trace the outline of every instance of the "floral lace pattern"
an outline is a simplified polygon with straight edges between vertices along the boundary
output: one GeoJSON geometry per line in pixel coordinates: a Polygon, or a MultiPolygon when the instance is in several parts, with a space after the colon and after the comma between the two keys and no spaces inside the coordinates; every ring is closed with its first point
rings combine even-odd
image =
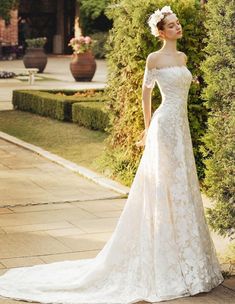
{"type": "Polygon", "coordinates": [[[10,270],[0,277],[0,296],[45,303],[82,304],[128,304],[140,301],[159,302],[209,291],[220,284],[224,280],[206,221],[199,186],[187,114],[187,104],[188,92],[192,79],[191,72],[185,67],[172,67],[145,71],[144,84],[151,87],[157,81],[162,97],[162,103],[153,114],[146,140],[146,145],[127,200],[122,213],[111,237],[100,252],[95,258],[72,261],[65,261],[42,265],[18,268],[10,270]]]}

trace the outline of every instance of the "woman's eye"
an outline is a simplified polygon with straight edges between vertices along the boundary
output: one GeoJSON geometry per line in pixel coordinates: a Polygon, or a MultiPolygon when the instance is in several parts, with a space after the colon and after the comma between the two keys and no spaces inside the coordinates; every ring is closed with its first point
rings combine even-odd
{"type": "MultiPolygon", "coordinates": [[[[180,25],[180,22],[178,21],[175,23],[178,25],[180,25]]],[[[175,26],[173,25],[172,27],[172,25],[168,28],[173,28],[175,26]]]]}

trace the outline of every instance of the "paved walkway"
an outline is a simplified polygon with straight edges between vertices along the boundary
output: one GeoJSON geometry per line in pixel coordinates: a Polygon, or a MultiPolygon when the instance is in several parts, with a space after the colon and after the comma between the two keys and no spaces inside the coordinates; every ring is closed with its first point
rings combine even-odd
{"type": "MultiPolygon", "coordinates": [[[[102,187],[34,153],[6,141],[0,139],[0,270],[0,275],[10,268],[47,263],[57,261],[90,258],[95,257],[110,237],[113,232],[126,201],[120,194],[102,187]]],[[[34,88],[78,88],[92,86],[96,87],[105,85],[106,67],[103,61],[98,61],[98,70],[92,83],[75,83],[68,72],[70,58],[64,57],[58,59],[54,58],[49,58],[45,76],[56,79],[56,81],[42,82],[35,83],[34,88]]],[[[175,304],[183,303],[188,304],[200,303],[205,304],[235,304],[235,277],[232,277],[209,293],[203,293],[195,296],[164,302],[175,304]]],[[[0,85],[6,89],[0,91],[0,109],[11,108],[11,91],[16,88],[29,88],[23,82],[3,81],[0,85]]],[[[19,301],[0,299],[0,304],[26,303],[19,301]]],[[[18,62],[0,62],[0,69],[5,63],[8,67],[14,63],[14,67],[23,63],[18,62]]],[[[219,245],[222,239],[213,238],[219,245]]],[[[208,201],[204,198],[204,204],[209,205],[208,201]]]]}
{"type": "MultiPolygon", "coordinates": [[[[49,263],[57,261],[90,258],[95,257],[103,247],[112,234],[122,211],[126,200],[120,198],[120,194],[102,187],[42,157],[6,141],[0,139],[0,191],[1,195],[0,222],[0,275],[10,268],[14,267],[29,266],[37,264],[49,263]]],[[[235,276],[208,294],[200,294],[194,297],[169,301],[169,303],[195,303],[232,304],[235,300],[235,276]]],[[[0,304],[17,303],[17,301],[0,299],[0,304]]]]}
{"type": "Polygon", "coordinates": [[[95,183],[74,173],[69,170],[42,157],[29,151],[0,139],[0,207],[35,204],[55,203],[66,202],[107,199],[108,198],[117,198],[121,196],[119,193],[106,189],[95,183]]]}

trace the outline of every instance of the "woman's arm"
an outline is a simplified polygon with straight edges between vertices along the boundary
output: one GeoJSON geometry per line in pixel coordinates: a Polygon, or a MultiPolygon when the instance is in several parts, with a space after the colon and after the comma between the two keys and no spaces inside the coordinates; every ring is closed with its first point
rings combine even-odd
{"type": "Polygon", "coordinates": [[[145,145],[145,141],[150,123],[151,119],[151,98],[152,92],[154,85],[154,75],[151,75],[154,73],[155,63],[155,59],[152,53],[148,55],[146,62],[145,70],[145,74],[142,86],[142,105],[144,120],[145,129],[141,134],[141,140],[137,142],[137,146],[141,146],[145,145]]]}
{"type": "Polygon", "coordinates": [[[144,85],[142,87],[142,106],[144,119],[145,129],[149,129],[148,128],[150,124],[151,116],[151,95],[153,88],[149,88],[144,85]]]}

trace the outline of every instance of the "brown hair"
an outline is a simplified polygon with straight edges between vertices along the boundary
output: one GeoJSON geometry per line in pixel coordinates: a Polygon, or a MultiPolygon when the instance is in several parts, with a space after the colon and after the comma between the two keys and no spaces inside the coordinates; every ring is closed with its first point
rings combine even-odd
{"type": "MultiPolygon", "coordinates": [[[[166,15],[167,16],[169,15],[172,14],[172,13],[167,12],[169,13],[162,13],[164,14],[164,18],[160,20],[157,24],[157,29],[160,30],[164,30],[165,22],[166,15]]],[[[159,36],[157,37],[161,40],[164,40],[159,36]]]]}

